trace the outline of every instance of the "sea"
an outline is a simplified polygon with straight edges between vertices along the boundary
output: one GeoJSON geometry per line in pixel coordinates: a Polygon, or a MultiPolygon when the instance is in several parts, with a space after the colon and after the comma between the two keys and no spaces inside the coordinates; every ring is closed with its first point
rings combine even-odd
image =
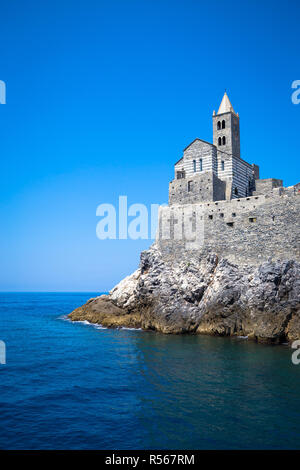
{"type": "Polygon", "coordinates": [[[293,350],[286,345],[276,346],[257,344],[244,338],[229,338],[194,335],[165,335],[157,332],[127,329],[107,329],[84,322],[71,323],[67,318],[68,313],[100,293],[0,293],[0,339],[6,350],[5,364],[0,364],[0,449],[104,449],[108,450],[145,449],[300,449],[300,365],[293,365],[291,358],[293,350]]]}

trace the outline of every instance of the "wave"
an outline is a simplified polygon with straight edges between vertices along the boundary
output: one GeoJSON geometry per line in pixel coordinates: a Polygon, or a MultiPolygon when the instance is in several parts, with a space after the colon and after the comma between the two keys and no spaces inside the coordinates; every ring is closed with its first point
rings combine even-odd
{"type": "Polygon", "coordinates": [[[133,331],[142,331],[142,328],[134,328],[126,327],[122,327],[118,329],[133,331]]]}
{"type": "MultiPolygon", "coordinates": [[[[61,316],[57,318],[64,321],[72,322],[73,323],[77,323],[94,327],[96,329],[101,330],[105,330],[109,328],[103,326],[100,324],[90,322],[86,320],[81,320],[73,321],[68,318],[68,315],[61,315],[61,316]]],[[[142,331],[142,328],[124,327],[118,327],[120,328],[115,328],[120,330],[137,331],[142,331]]]]}
{"type": "Polygon", "coordinates": [[[79,321],[70,320],[67,315],[63,315],[57,318],[64,321],[67,321],[73,323],[82,324],[94,327],[96,329],[101,330],[105,330],[109,328],[105,327],[104,327],[100,324],[90,322],[86,320],[77,320],[79,321]]]}

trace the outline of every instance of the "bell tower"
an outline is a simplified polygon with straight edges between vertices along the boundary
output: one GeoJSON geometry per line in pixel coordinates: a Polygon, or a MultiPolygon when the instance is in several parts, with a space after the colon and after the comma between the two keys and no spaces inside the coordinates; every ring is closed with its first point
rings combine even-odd
{"type": "Polygon", "coordinates": [[[238,157],[240,157],[240,138],[239,117],[238,113],[236,114],[233,108],[225,90],[217,115],[214,110],[213,117],[213,143],[217,148],[219,150],[231,155],[238,157]]]}

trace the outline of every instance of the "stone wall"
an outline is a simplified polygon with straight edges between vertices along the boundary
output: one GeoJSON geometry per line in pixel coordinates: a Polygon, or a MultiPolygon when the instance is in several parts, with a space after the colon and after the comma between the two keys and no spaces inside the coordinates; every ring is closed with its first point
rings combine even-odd
{"type": "Polygon", "coordinates": [[[207,255],[214,253],[226,258],[235,263],[258,264],[271,258],[275,260],[293,259],[300,262],[300,193],[290,192],[280,195],[274,189],[274,194],[248,197],[234,200],[182,205],[173,207],[166,207],[160,212],[159,227],[157,239],[159,245],[165,256],[177,257],[186,256],[187,250],[191,249],[190,256],[207,255]],[[168,223],[172,227],[168,238],[168,223]],[[182,231],[183,236],[179,237],[182,231]]]}
{"type": "Polygon", "coordinates": [[[190,177],[180,179],[176,179],[170,182],[169,189],[169,205],[178,204],[187,204],[207,201],[224,200],[225,198],[226,183],[222,181],[211,171],[207,171],[191,175],[190,177]]]}
{"type": "Polygon", "coordinates": [[[267,179],[263,179],[257,180],[255,184],[256,188],[255,192],[252,194],[257,195],[267,194],[272,192],[274,188],[278,188],[283,186],[283,180],[271,178],[267,179]]]}

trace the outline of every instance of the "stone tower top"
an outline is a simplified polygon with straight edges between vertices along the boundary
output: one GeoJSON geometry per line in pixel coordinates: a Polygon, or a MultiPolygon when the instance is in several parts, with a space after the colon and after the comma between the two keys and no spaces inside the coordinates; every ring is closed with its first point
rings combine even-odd
{"type": "Polygon", "coordinates": [[[217,113],[218,115],[221,114],[225,113],[232,112],[236,114],[231,103],[227,94],[225,90],[225,92],[221,102],[219,109],[217,113]]]}
{"type": "Polygon", "coordinates": [[[224,152],[228,154],[233,156],[240,157],[240,140],[239,119],[239,115],[235,112],[227,94],[225,90],[225,92],[217,114],[213,113],[213,142],[214,144],[220,152],[224,152]]]}

